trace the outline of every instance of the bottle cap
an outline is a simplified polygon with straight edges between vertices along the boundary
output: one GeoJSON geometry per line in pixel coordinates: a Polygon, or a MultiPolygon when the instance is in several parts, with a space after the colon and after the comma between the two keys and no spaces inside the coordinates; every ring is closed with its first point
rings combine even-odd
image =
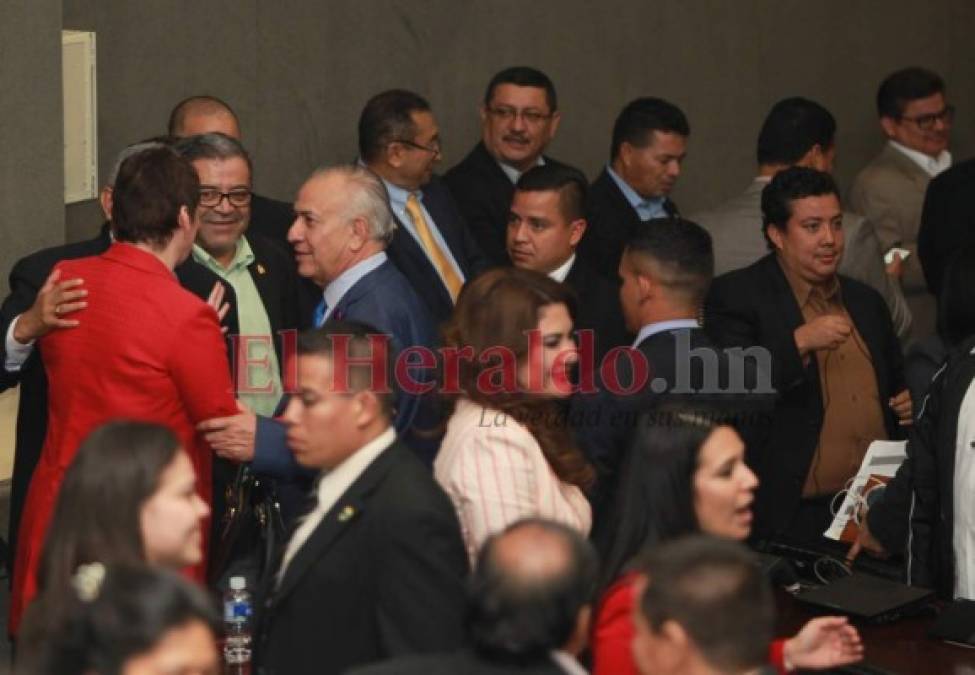
{"type": "Polygon", "coordinates": [[[232,576],[229,581],[229,586],[231,590],[242,590],[246,588],[246,581],[245,577],[241,576],[232,576]]]}

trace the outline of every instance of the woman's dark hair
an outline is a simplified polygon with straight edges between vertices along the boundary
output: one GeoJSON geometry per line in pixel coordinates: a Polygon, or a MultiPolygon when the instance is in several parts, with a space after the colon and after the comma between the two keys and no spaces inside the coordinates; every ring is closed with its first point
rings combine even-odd
{"type": "Polygon", "coordinates": [[[132,421],[113,421],[100,426],[85,438],[65,473],[43,549],[38,576],[39,593],[44,594],[49,589],[65,587],[80,565],[92,562],[136,564],[145,560],[140,518],[141,506],[157,490],[162,472],[175,460],[181,444],[171,431],[161,425],[132,421]]]}
{"type": "Polygon", "coordinates": [[[150,651],[169,631],[194,622],[202,622],[216,639],[220,629],[220,618],[209,596],[203,591],[171,572],[141,565],[102,565],[97,563],[83,567],[65,586],[56,589],[59,596],[59,610],[54,618],[35,612],[25,621],[18,652],[18,672],[34,675],[81,675],[87,673],[102,675],[119,675],[127,660],[150,651]]]}
{"type": "Polygon", "coordinates": [[[469,347],[473,350],[473,359],[459,359],[459,388],[467,398],[484,406],[502,411],[526,427],[539,444],[551,468],[560,480],[588,489],[594,481],[594,471],[573,441],[566,424],[561,418],[558,402],[550,398],[519,392],[485,392],[477,385],[481,373],[497,369],[501,350],[514,354],[519,363],[528,356],[528,331],[536,330],[542,308],[554,304],[565,304],[571,316],[575,317],[575,299],[566,287],[537,272],[515,268],[495,268],[484,273],[466,285],[459,296],[452,319],[445,328],[445,345],[461,349],[469,347]]]}
{"type": "Polygon", "coordinates": [[[975,334],[975,245],[967,245],[952,255],[944,273],[941,293],[938,299],[938,331],[948,348],[975,334]]]}
{"type": "Polygon", "coordinates": [[[615,500],[605,526],[595,537],[602,564],[602,575],[599,587],[604,589],[613,583],[643,549],[699,530],[694,507],[693,478],[698,466],[701,447],[719,425],[717,413],[696,407],[675,405],[662,407],[641,416],[631,438],[619,475],[615,500]]]}

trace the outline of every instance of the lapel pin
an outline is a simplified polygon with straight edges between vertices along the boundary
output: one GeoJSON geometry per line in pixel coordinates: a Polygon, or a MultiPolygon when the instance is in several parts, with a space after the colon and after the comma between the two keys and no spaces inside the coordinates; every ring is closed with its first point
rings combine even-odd
{"type": "Polygon", "coordinates": [[[262,264],[258,263],[256,267],[256,269],[259,275],[263,275],[267,272],[262,264]]]}
{"type": "Polygon", "coordinates": [[[346,522],[350,520],[355,514],[355,510],[352,506],[346,505],[340,512],[338,516],[338,522],[346,522]]]}

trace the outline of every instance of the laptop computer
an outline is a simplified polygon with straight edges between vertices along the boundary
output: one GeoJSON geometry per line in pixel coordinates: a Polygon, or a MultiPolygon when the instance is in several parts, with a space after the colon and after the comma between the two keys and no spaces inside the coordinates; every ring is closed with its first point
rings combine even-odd
{"type": "Polygon", "coordinates": [[[833,613],[845,614],[853,618],[874,623],[887,623],[916,613],[930,602],[935,595],[933,590],[910,586],[866,574],[855,573],[849,576],[838,579],[829,584],[800,592],[795,597],[800,603],[833,613]]]}

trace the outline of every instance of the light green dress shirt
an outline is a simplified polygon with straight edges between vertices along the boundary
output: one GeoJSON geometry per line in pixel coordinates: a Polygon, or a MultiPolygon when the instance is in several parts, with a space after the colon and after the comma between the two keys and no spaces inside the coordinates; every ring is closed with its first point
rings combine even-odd
{"type": "Polygon", "coordinates": [[[226,268],[222,265],[198,244],[194,244],[192,254],[195,260],[230,284],[236,295],[240,335],[247,338],[247,371],[237,377],[237,398],[255,413],[265,416],[272,415],[282,394],[281,376],[268,315],[248,267],[256,258],[246,238],[242,236],[238,242],[234,258],[226,268]]]}

